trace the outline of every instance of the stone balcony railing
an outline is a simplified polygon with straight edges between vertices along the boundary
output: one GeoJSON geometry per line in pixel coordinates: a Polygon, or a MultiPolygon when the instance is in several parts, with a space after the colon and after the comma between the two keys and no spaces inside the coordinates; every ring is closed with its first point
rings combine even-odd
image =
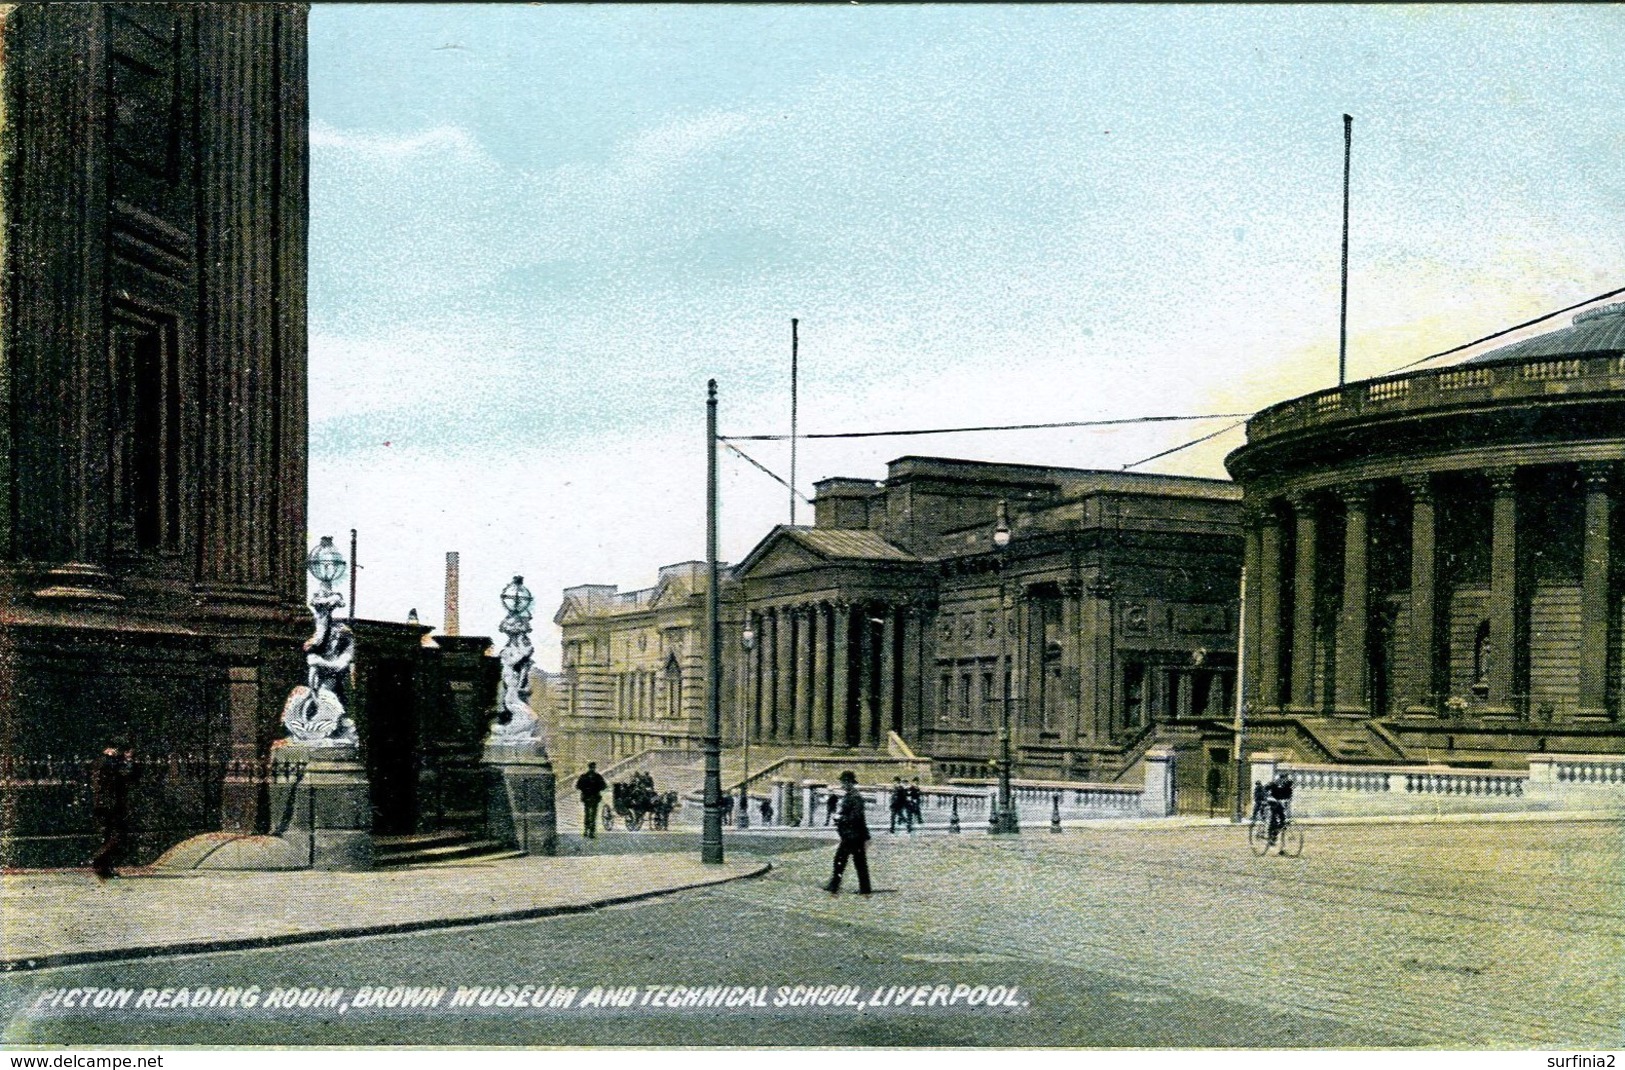
{"type": "Polygon", "coordinates": [[[1625,391],[1625,355],[1608,354],[1582,357],[1513,360],[1455,366],[1357,382],[1284,402],[1259,411],[1246,425],[1249,444],[1278,435],[1365,419],[1483,401],[1524,401],[1557,395],[1610,394],[1625,391]]]}
{"type": "Polygon", "coordinates": [[[1527,772],[1452,768],[1444,766],[1334,766],[1278,761],[1273,755],[1257,754],[1252,757],[1251,781],[1266,783],[1278,769],[1286,771],[1294,781],[1293,812],[1300,817],[1541,811],[1625,811],[1625,756],[1531,754],[1527,772]]]}

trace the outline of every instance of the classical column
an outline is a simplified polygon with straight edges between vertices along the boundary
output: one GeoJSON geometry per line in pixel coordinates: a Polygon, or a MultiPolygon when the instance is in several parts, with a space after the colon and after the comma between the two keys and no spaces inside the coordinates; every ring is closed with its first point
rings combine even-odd
{"type": "Polygon", "coordinates": [[[1075,743],[1084,735],[1082,706],[1083,680],[1080,670],[1081,638],[1080,628],[1082,584],[1076,578],[1062,583],[1061,658],[1061,692],[1060,711],[1063,741],[1069,744],[1075,743]]]}
{"type": "Polygon", "coordinates": [[[850,647],[851,625],[851,608],[845,603],[836,602],[831,608],[831,688],[830,709],[832,744],[844,747],[847,743],[847,729],[851,688],[851,651],[850,647]]]}
{"type": "Polygon", "coordinates": [[[1612,517],[1614,465],[1595,464],[1582,467],[1585,484],[1585,511],[1580,616],[1579,717],[1587,719],[1607,719],[1609,715],[1606,696],[1606,669],[1608,658],[1609,612],[1611,561],[1610,534],[1612,517]]]}
{"type": "MultiPolygon", "coordinates": [[[[1026,705],[1032,699],[1028,686],[1029,640],[1031,632],[1027,611],[1028,604],[1018,581],[1009,586],[1008,594],[1011,600],[1010,614],[1014,621],[1014,635],[1010,637],[1008,648],[1011,668],[1010,713],[1010,737],[1013,745],[1022,738],[1023,727],[1027,722],[1026,705]]],[[[1007,621],[1001,618],[1000,627],[1006,627],[1007,621]]]]}
{"type": "Polygon", "coordinates": [[[923,737],[921,685],[924,665],[922,611],[918,604],[912,603],[903,609],[902,632],[903,636],[901,673],[902,679],[902,737],[912,745],[918,745],[923,737]]]}
{"type": "Polygon", "coordinates": [[[793,611],[795,622],[794,717],[790,735],[793,740],[800,742],[810,739],[813,682],[815,678],[812,672],[812,649],[811,636],[813,620],[813,613],[810,606],[798,606],[793,611]]]}
{"type": "Polygon", "coordinates": [[[1437,675],[1437,642],[1436,638],[1437,604],[1436,495],[1431,476],[1424,474],[1405,477],[1404,482],[1412,498],[1409,697],[1406,710],[1407,714],[1432,716],[1438,713],[1434,686],[1437,675]]]}
{"type": "Polygon", "coordinates": [[[812,675],[811,740],[819,745],[828,745],[830,741],[831,644],[830,607],[827,603],[817,603],[811,609],[813,632],[814,663],[812,675]]]}
{"type": "Polygon", "coordinates": [[[1193,715],[1193,676],[1190,671],[1176,670],[1171,673],[1173,679],[1174,701],[1173,715],[1176,719],[1187,720],[1193,715]]]}
{"type": "Polygon", "coordinates": [[[894,724],[894,709],[896,696],[895,611],[889,604],[881,607],[881,623],[874,625],[876,640],[879,644],[878,679],[876,684],[877,698],[873,708],[873,721],[869,734],[870,741],[877,745],[884,745],[888,732],[894,724]]]}
{"type": "Polygon", "coordinates": [[[1314,709],[1315,613],[1316,543],[1317,523],[1315,507],[1306,495],[1295,495],[1291,499],[1295,520],[1295,569],[1290,704],[1295,710],[1308,711],[1314,709]]]}
{"type": "Polygon", "coordinates": [[[1244,699],[1249,713],[1257,709],[1260,702],[1259,675],[1259,648],[1262,616],[1259,611],[1261,574],[1260,515],[1256,505],[1247,505],[1244,509],[1243,570],[1245,588],[1239,628],[1243,639],[1241,650],[1243,660],[1238,666],[1238,673],[1246,688],[1244,699]]]}
{"type": "Polygon", "coordinates": [[[1369,714],[1367,691],[1368,671],[1368,571],[1370,487],[1362,482],[1338,488],[1346,508],[1342,605],[1338,622],[1335,709],[1339,715],[1364,716],[1369,714]]]}
{"type": "Polygon", "coordinates": [[[869,744],[874,713],[875,699],[875,630],[869,615],[873,607],[865,603],[854,606],[856,629],[857,718],[858,746],[869,744]]]}
{"type": "Polygon", "coordinates": [[[1088,725],[1089,739],[1096,741],[1109,739],[1112,733],[1117,700],[1117,667],[1114,655],[1115,637],[1114,583],[1103,571],[1098,573],[1084,586],[1088,601],[1084,609],[1081,642],[1084,652],[1083,662],[1080,666],[1084,678],[1080,687],[1086,708],[1080,715],[1081,722],[1088,725]]]}
{"type": "Polygon", "coordinates": [[[1279,514],[1273,502],[1266,502],[1260,511],[1258,523],[1259,562],[1256,587],[1256,600],[1259,625],[1256,631],[1257,682],[1254,688],[1260,709],[1278,710],[1282,704],[1280,684],[1281,674],[1281,617],[1282,552],[1279,514]]]}
{"type": "Polygon", "coordinates": [[[1514,692],[1518,601],[1516,468],[1495,468],[1488,472],[1493,491],[1491,546],[1491,579],[1488,609],[1489,637],[1488,694],[1485,713],[1509,717],[1516,713],[1514,692]]]}
{"type": "Polygon", "coordinates": [[[796,674],[796,631],[795,610],[787,605],[778,608],[778,687],[777,706],[778,718],[774,725],[773,740],[786,744],[795,738],[796,706],[795,678],[796,674]]]}

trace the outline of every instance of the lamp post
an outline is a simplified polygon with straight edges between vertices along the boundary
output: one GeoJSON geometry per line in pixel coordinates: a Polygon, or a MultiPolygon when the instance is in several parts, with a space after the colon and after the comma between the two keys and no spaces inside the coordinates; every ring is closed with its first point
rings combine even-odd
{"type": "Polygon", "coordinates": [[[344,577],[347,565],[343,554],[334,546],[332,536],[323,536],[306,558],[307,570],[320,586],[309,600],[315,624],[312,636],[302,645],[307,675],[304,684],[294,689],[283,708],[282,721],[293,742],[317,745],[355,745],[358,739],[354,723],[343,706],[338,689],[353,666],[355,651],[353,633],[343,622],[333,619],[337,610],[345,604],[343,595],[334,590],[334,584],[344,577]]]}
{"type": "MultiPolygon", "coordinates": [[[[749,809],[748,800],[750,724],[748,718],[749,712],[743,697],[745,689],[743,681],[739,689],[741,696],[739,715],[740,719],[743,756],[743,766],[736,828],[749,829],[749,809]]],[[[754,647],[755,635],[750,623],[748,610],[740,639],[741,647],[744,653],[741,679],[752,670],[750,657],[754,647]]]]}
{"type": "Polygon", "coordinates": [[[1001,499],[998,505],[996,524],[992,535],[999,586],[997,627],[1000,635],[1000,651],[999,670],[1003,677],[1001,683],[1002,699],[1001,722],[998,740],[999,744],[997,812],[989,830],[995,834],[1019,834],[1019,822],[1013,799],[1011,779],[1011,674],[1008,667],[1008,631],[1005,607],[1006,590],[1005,573],[1006,563],[1005,552],[1010,544],[1012,535],[1008,519],[1007,503],[1001,499]]]}
{"type": "Polygon", "coordinates": [[[717,412],[717,381],[708,380],[706,443],[707,478],[706,526],[707,574],[706,608],[707,626],[706,652],[707,672],[705,733],[703,742],[704,760],[704,805],[701,844],[701,861],[705,864],[722,864],[724,860],[721,819],[721,674],[720,571],[718,559],[717,412]]]}

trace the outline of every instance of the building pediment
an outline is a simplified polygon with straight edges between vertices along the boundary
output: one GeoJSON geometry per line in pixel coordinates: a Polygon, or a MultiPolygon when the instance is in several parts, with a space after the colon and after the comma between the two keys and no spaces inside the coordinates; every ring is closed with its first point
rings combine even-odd
{"type": "Polygon", "coordinates": [[[587,616],[586,607],[577,599],[573,597],[566,597],[554,616],[552,621],[557,625],[562,625],[566,623],[580,620],[587,616]]]}
{"type": "Polygon", "coordinates": [[[753,553],[742,567],[742,575],[756,578],[804,571],[822,566],[828,563],[826,559],[802,546],[791,539],[771,536],[758,548],[760,553],[753,553]]]}

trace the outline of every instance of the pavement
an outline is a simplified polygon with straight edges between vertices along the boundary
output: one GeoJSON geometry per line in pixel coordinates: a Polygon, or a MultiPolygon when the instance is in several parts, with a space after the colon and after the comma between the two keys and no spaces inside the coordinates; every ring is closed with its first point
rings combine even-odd
{"type": "Polygon", "coordinates": [[[358,936],[398,933],[576,913],[761,875],[771,867],[761,860],[733,860],[719,866],[704,865],[695,857],[667,853],[653,866],[646,855],[626,853],[522,858],[363,872],[168,872],[134,869],[102,882],[87,870],[16,871],[0,874],[0,972],[161,955],[249,949],[358,936]]]}
{"type": "MultiPolygon", "coordinates": [[[[765,876],[554,916],[211,953],[86,962],[0,974],[0,1044],[755,1046],[1250,1048],[1617,1049],[1625,1039],[1625,823],[1553,820],[1308,823],[1301,857],[1253,857],[1239,828],[1205,821],[1113,822],[1012,837],[876,834],[869,853],[877,895],[827,895],[830,841],[776,830],[729,836],[729,858],[771,861],[765,876]],[[57,1005],[54,994],[117,988],[138,993],[189,990],[188,1007],[57,1005]],[[336,993],[332,1005],[239,1007],[196,1002],[245,987],[336,993]],[[457,1001],[468,990],[574,991],[574,1002],[543,1009],[457,1001]],[[660,1001],[659,993],[694,991],[748,985],[763,1001],[702,1009],[660,1001]],[[997,1005],[899,1003],[887,993],[960,990],[1013,993],[997,1005]],[[431,1004],[379,1009],[360,993],[431,986],[441,995],[431,1004]],[[780,1004],[778,995],[806,985],[848,987],[857,1003],[780,1004]],[[612,1006],[587,1000],[598,987],[639,996],[612,1006]]],[[[698,838],[684,832],[619,834],[578,846],[596,857],[493,863],[495,875],[541,872],[566,860],[597,867],[617,862],[664,873],[693,864],[698,838]]],[[[317,903],[317,885],[292,882],[282,891],[317,903]]],[[[423,893],[453,903],[466,890],[441,884],[423,893]]],[[[191,911],[190,901],[173,896],[154,910],[191,911]]],[[[438,870],[413,870],[403,880],[440,880],[438,870]]]]}

